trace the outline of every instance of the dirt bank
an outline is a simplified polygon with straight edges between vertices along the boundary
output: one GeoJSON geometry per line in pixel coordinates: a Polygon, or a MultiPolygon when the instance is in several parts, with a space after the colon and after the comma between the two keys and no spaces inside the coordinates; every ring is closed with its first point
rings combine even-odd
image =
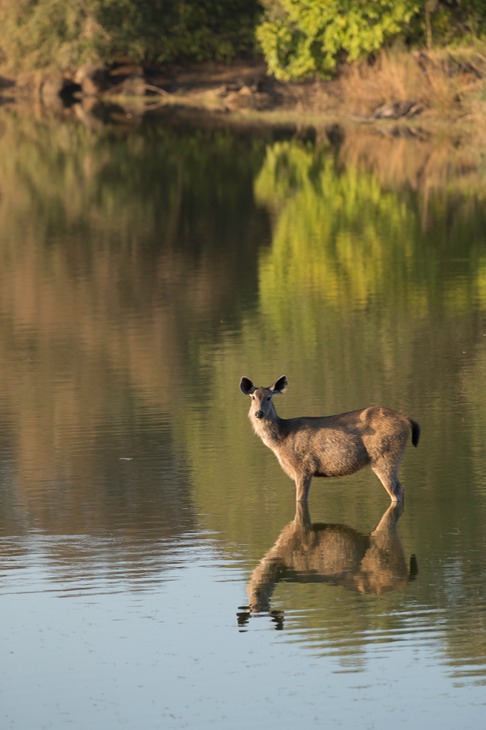
{"type": "Polygon", "coordinates": [[[227,122],[318,127],[336,122],[382,125],[384,132],[402,135],[455,134],[478,136],[476,126],[484,126],[486,102],[482,102],[486,62],[438,60],[423,54],[407,54],[398,59],[386,59],[377,64],[348,70],[337,80],[283,83],[267,75],[264,63],[238,61],[229,65],[213,63],[146,69],[132,65],[95,66],[83,67],[70,74],[53,71],[24,74],[14,78],[0,75],[0,98],[3,104],[29,104],[34,100],[38,108],[52,114],[74,115],[86,122],[124,121],[177,112],[227,122]]]}

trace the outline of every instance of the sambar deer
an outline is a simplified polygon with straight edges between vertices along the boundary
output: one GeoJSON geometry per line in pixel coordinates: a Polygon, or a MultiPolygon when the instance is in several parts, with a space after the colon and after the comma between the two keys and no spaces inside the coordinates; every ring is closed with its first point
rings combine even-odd
{"type": "Polygon", "coordinates": [[[380,480],[393,502],[403,501],[404,491],[398,479],[398,471],[409,434],[415,447],[419,443],[420,429],[419,424],[404,414],[379,406],[375,406],[330,416],[318,417],[301,417],[286,419],[278,417],[272,397],[284,392],[288,384],[287,376],[281,376],[271,387],[256,387],[248,377],[241,377],[240,388],[243,394],[251,397],[249,417],[255,432],[267,447],[273,451],[286,474],[296,482],[296,501],[307,501],[311,484],[312,477],[339,477],[353,474],[368,464],[380,480]]]}

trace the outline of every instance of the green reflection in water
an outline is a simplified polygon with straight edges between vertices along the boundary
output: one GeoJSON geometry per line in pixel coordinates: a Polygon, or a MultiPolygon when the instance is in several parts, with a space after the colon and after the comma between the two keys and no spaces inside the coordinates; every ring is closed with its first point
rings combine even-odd
{"type": "MultiPolygon", "coordinates": [[[[409,596],[421,606],[450,609],[448,645],[452,663],[485,655],[482,611],[485,478],[482,450],[486,412],[484,385],[486,266],[484,244],[486,221],[482,198],[428,169],[423,180],[435,180],[432,189],[386,175],[386,165],[356,163],[351,139],[341,148],[234,135],[226,130],[205,131],[165,126],[97,130],[6,114],[0,119],[1,405],[4,480],[17,491],[0,504],[5,525],[39,526],[48,532],[113,528],[115,505],[132,517],[131,528],[142,530],[150,515],[168,510],[171,535],[199,524],[220,536],[221,551],[243,557],[249,575],[293,515],[294,488],[271,455],[252,435],[237,382],[243,373],[266,385],[285,372],[291,385],[279,407],[283,415],[332,413],[379,402],[404,410],[422,423],[423,437],[419,451],[407,453],[403,469],[409,499],[398,529],[406,556],[417,552],[421,578],[402,594],[387,594],[383,608],[356,598],[345,606],[351,634],[398,622],[389,618],[409,596]],[[116,460],[119,455],[142,458],[130,479],[116,460]],[[59,484],[65,489],[59,512],[59,484]],[[187,509],[177,510],[177,496],[187,509]]],[[[311,493],[312,517],[367,533],[383,513],[387,498],[374,476],[363,472],[351,481],[314,484],[311,493]]],[[[343,615],[342,599],[333,586],[326,612],[305,613],[301,607],[323,599],[312,585],[297,594],[289,583],[281,600],[299,625],[313,625],[322,636],[323,620],[343,615]]],[[[415,146],[416,169],[424,169],[415,146]]],[[[404,146],[403,169],[410,163],[404,146]]]]}
{"type": "MultiPolygon", "coordinates": [[[[238,406],[236,385],[241,374],[247,374],[260,384],[268,384],[285,371],[291,378],[291,387],[281,404],[282,415],[332,413],[379,402],[401,409],[424,422],[426,441],[433,432],[437,449],[430,455],[430,442],[412,457],[417,480],[423,481],[424,465],[427,474],[441,473],[458,455],[468,451],[470,429],[457,431],[458,408],[474,409],[476,403],[465,401],[458,382],[485,343],[481,327],[485,306],[482,296],[485,255],[483,239],[486,222],[483,208],[454,194],[448,198],[442,189],[428,200],[428,226],[423,226],[420,195],[408,189],[394,190],[379,183],[374,173],[343,165],[328,148],[317,148],[296,142],[269,144],[264,164],[255,183],[257,201],[269,207],[273,222],[271,247],[260,250],[258,261],[259,308],[242,320],[240,339],[221,343],[210,394],[235,393],[231,409],[215,395],[210,410],[222,427],[216,446],[215,463],[226,463],[229,454],[232,489],[231,506],[221,505],[221,530],[241,539],[252,527],[241,523],[240,514],[250,513],[259,521],[261,492],[268,496],[275,482],[285,490],[286,477],[275,467],[271,454],[254,442],[245,415],[247,404],[238,406]],[[261,483],[244,484],[244,475],[253,475],[248,455],[257,460],[261,483]]],[[[471,465],[461,463],[461,481],[472,478],[471,465]]],[[[428,498],[436,501],[441,515],[442,490],[432,491],[428,498]]],[[[463,499],[451,483],[449,496],[454,505],[463,499]]],[[[219,478],[216,470],[210,492],[216,500],[219,478]]],[[[197,456],[210,452],[210,433],[197,456]]],[[[264,537],[265,509],[256,532],[264,537]]],[[[482,390],[475,398],[484,401],[482,390]]]]}
{"type": "Polygon", "coordinates": [[[0,153],[0,354],[2,365],[1,405],[6,459],[11,460],[17,497],[9,501],[8,514],[47,529],[75,531],[106,526],[109,514],[120,514],[130,503],[132,518],[163,510],[155,486],[163,475],[170,491],[188,500],[187,445],[183,436],[187,401],[197,389],[188,388],[193,370],[199,367],[198,342],[212,334],[223,317],[229,323],[239,320],[245,298],[234,296],[236,280],[253,298],[254,268],[241,269],[241,253],[246,250],[251,257],[267,227],[265,216],[255,213],[251,183],[263,157],[264,141],[249,142],[224,131],[185,130],[169,126],[147,126],[141,129],[88,129],[73,123],[62,123],[6,112],[1,116],[0,153]],[[134,493],[117,458],[143,455],[151,464],[132,464],[131,473],[143,485],[150,503],[133,510],[134,493]],[[67,485],[72,491],[63,488],[61,506],[55,485],[67,485]],[[129,492],[116,503],[117,490],[129,492]],[[52,486],[40,492],[39,484],[52,486]]]}
{"type": "MultiPolygon", "coordinates": [[[[478,545],[484,546],[485,471],[474,444],[482,443],[486,397],[480,373],[486,342],[484,286],[486,216],[481,202],[440,187],[428,196],[426,223],[423,216],[424,193],[379,182],[375,172],[337,161],[331,150],[292,142],[279,142],[268,146],[265,161],[255,183],[256,200],[268,208],[272,221],[271,245],[258,253],[258,308],[243,318],[239,340],[221,343],[210,389],[210,420],[202,416],[194,464],[202,465],[211,453],[209,468],[198,466],[197,499],[232,545],[250,545],[255,565],[267,553],[292,511],[293,487],[268,451],[254,437],[246,418],[247,403],[238,404],[237,379],[244,373],[265,386],[285,371],[291,378],[291,387],[277,408],[284,416],[331,413],[380,402],[406,411],[422,423],[424,437],[417,453],[408,451],[403,468],[410,507],[399,527],[408,554],[415,552],[424,564],[418,589],[407,590],[408,599],[392,593],[375,605],[347,601],[349,637],[371,631],[378,642],[395,632],[428,632],[433,625],[453,656],[475,657],[482,666],[486,655],[483,629],[474,647],[465,639],[468,629],[482,624],[483,602],[476,597],[486,578],[478,558],[478,545]],[[461,531],[460,548],[450,540],[456,529],[461,531]],[[408,601],[429,607],[413,614],[408,601]],[[214,419],[219,436],[215,442],[209,425],[214,419]],[[446,604],[452,612],[445,622],[441,610],[446,604]],[[452,573],[441,561],[454,563],[452,573]],[[460,627],[457,634],[449,633],[454,624],[460,627]]],[[[363,472],[357,479],[328,484],[314,481],[310,501],[327,519],[345,520],[354,529],[376,521],[386,498],[376,480],[363,472]]],[[[281,586],[281,603],[297,626],[316,627],[318,646],[341,637],[342,596],[308,586],[281,586]],[[327,605],[316,613],[303,610],[321,600],[327,605]]]]}
{"type": "MultiPolygon", "coordinates": [[[[396,191],[382,187],[374,173],[351,166],[339,169],[329,151],[287,142],[268,147],[265,163],[255,185],[256,197],[274,212],[275,222],[271,248],[262,258],[260,269],[262,303],[271,318],[276,318],[278,313],[287,320],[289,309],[278,305],[285,301],[290,305],[307,305],[308,299],[301,300],[299,294],[315,295],[317,306],[327,303],[346,311],[365,308],[376,298],[392,306],[407,301],[417,315],[428,316],[431,306],[441,304],[450,310],[467,309],[477,302],[484,308],[485,260],[482,232],[483,214],[479,212],[472,221],[466,209],[466,216],[462,215],[463,201],[453,198],[447,201],[450,230],[444,227],[444,205],[442,200],[433,201],[427,229],[423,229],[418,214],[419,200],[408,191],[396,191]]],[[[316,319],[313,312],[305,308],[306,319],[316,319]]]]}

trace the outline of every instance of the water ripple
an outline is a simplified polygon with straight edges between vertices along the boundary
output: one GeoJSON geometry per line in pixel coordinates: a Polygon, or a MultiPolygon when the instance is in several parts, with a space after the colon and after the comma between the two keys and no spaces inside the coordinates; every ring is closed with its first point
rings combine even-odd
{"type": "Polygon", "coordinates": [[[151,536],[116,536],[96,537],[83,535],[75,536],[55,536],[33,535],[0,539],[0,552],[2,556],[2,565],[0,569],[0,595],[12,595],[30,593],[54,593],[65,597],[69,596],[114,594],[128,590],[133,592],[155,590],[161,583],[177,580],[182,570],[192,565],[210,560],[214,552],[214,534],[190,533],[177,539],[165,539],[153,540],[151,536]]]}

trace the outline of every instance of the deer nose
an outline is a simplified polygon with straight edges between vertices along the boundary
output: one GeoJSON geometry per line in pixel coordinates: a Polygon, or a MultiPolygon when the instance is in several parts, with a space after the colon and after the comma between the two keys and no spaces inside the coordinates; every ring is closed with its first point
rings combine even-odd
{"type": "Polygon", "coordinates": [[[264,415],[262,410],[259,410],[255,412],[255,417],[259,419],[262,419],[264,415]]]}

